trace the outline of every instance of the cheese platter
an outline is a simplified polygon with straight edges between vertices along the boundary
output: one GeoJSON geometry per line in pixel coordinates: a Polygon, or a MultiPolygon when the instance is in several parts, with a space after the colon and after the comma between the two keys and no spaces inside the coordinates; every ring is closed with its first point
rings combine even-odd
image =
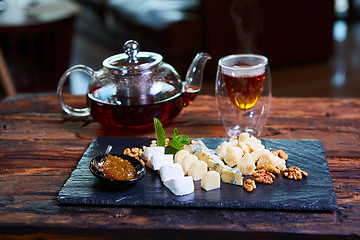
{"type": "MultiPolygon", "coordinates": [[[[91,160],[96,156],[101,155],[109,144],[113,146],[113,152],[121,155],[126,148],[149,146],[153,138],[128,138],[99,136],[93,140],[82,156],[76,167],[58,194],[57,199],[59,204],[103,205],[123,207],[170,207],[193,208],[217,208],[251,210],[302,211],[334,211],[337,207],[336,199],[324,148],[322,142],[317,140],[299,140],[281,139],[275,140],[261,139],[261,143],[269,150],[283,149],[288,155],[287,166],[295,165],[307,172],[309,176],[299,181],[286,178],[280,174],[274,180],[273,184],[257,184],[255,191],[249,192],[239,185],[222,182],[220,188],[209,191],[205,191],[201,186],[201,181],[194,181],[194,191],[181,197],[172,193],[162,182],[160,176],[157,172],[147,168],[147,172],[140,182],[128,189],[119,189],[105,185],[91,174],[88,167],[91,160]]],[[[222,138],[204,138],[192,140],[200,140],[210,149],[214,150],[223,142],[229,140],[222,138]]],[[[244,176],[244,181],[252,176],[244,176]]]]}

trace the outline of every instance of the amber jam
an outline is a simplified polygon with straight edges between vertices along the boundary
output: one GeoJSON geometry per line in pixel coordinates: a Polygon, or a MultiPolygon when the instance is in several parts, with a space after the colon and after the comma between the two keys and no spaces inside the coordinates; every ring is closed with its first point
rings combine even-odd
{"type": "Polygon", "coordinates": [[[159,91],[152,94],[148,94],[141,96],[128,96],[124,97],[124,93],[116,93],[116,87],[110,87],[108,86],[96,89],[87,94],[87,98],[92,118],[105,127],[136,128],[144,128],[153,126],[154,117],[158,118],[164,125],[170,121],[179,114],[183,106],[183,100],[180,91],[170,84],[162,83],[157,86],[159,86],[159,91]]]}
{"type": "Polygon", "coordinates": [[[102,173],[105,177],[116,180],[130,180],[134,178],[135,176],[135,168],[131,163],[131,162],[127,160],[117,156],[109,155],[106,159],[104,163],[101,168],[102,173]]]}
{"type": "Polygon", "coordinates": [[[263,74],[255,76],[235,76],[235,77],[224,74],[223,75],[226,91],[233,104],[239,109],[247,110],[253,107],[256,103],[258,99],[261,94],[263,88],[265,77],[265,71],[263,74]]]}
{"type": "Polygon", "coordinates": [[[193,102],[200,90],[200,88],[195,86],[191,86],[191,85],[187,87],[186,88],[184,93],[182,93],[183,103],[183,105],[184,107],[189,105],[193,102]]]}

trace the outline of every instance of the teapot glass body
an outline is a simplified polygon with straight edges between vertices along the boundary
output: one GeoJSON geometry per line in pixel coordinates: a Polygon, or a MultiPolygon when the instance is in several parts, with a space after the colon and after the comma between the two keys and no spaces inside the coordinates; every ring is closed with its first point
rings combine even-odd
{"type": "Polygon", "coordinates": [[[64,73],[59,82],[57,91],[59,100],[63,110],[69,114],[76,116],[86,116],[91,115],[93,119],[105,127],[136,128],[144,128],[153,126],[153,118],[156,117],[164,124],[168,123],[180,113],[183,107],[191,103],[200,89],[202,80],[202,71],[206,60],[210,58],[209,54],[203,53],[198,54],[191,65],[188,72],[186,81],[182,81],[176,70],[170,65],[162,61],[162,56],[156,53],[144,52],[137,52],[137,46],[128,43],[124,53],[112,56],[103,61],[103,67],[98,72],[86,66],[82,65],[73,66],[64,73]],[[64,83],[70,74],[76,71],[82,71],[89,75],[91,79],[88,86],[87,99],[88,107],[79,109],[74,108],[64,103],[63,98],[62,91],[64,83]]]}

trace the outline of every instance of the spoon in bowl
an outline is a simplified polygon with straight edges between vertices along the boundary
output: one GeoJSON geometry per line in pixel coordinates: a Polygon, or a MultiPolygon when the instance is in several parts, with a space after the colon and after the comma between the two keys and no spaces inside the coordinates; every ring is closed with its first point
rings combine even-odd
{"type": "Polygon", "coordinates": [[[95,167],[101,172],[102,172],[101,168],[104,163],[106,160],[112,148],[112,146],[110,145],[108,145],[105,152],[103,156],[99,161],[95,161],[93,162],[95,167]]]}

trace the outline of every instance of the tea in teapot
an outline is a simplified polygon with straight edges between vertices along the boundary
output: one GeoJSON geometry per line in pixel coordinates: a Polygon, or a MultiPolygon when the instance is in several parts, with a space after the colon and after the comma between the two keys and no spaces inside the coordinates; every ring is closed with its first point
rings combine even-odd
{"type": "Polygon", "coordinates": [[[206,53],[198,53],[191,64],[187,73],[185,81],[182,81],[179,75],[172,66],[162,61],[162,56],[156,53],[139,51],[139,46],[137,42],[130,40],[124,44],[125,53],[112,56],[103,61],[103,68],[97,71],[83,65],[76,65],[70,68],[64,73],[59,82],[57,90],[59,101],[64,111],[69,114],[76,116],[86,116],[91,115],[93,119],[105,127],[136,128],[141,128],[153,126],[153,118],[156,117],[164,124],[168,123],[180,113],[183,107],[192,103],[201,88],[202,80],[202,75],[205,63],[211,57],[206,53]],[[87,99],[88,107],[80,109],[74,108],[64,103],[62,94],[63,86],[69,75],[76,71],[83,71],[91,77],[88,87],[87,99]]]}

